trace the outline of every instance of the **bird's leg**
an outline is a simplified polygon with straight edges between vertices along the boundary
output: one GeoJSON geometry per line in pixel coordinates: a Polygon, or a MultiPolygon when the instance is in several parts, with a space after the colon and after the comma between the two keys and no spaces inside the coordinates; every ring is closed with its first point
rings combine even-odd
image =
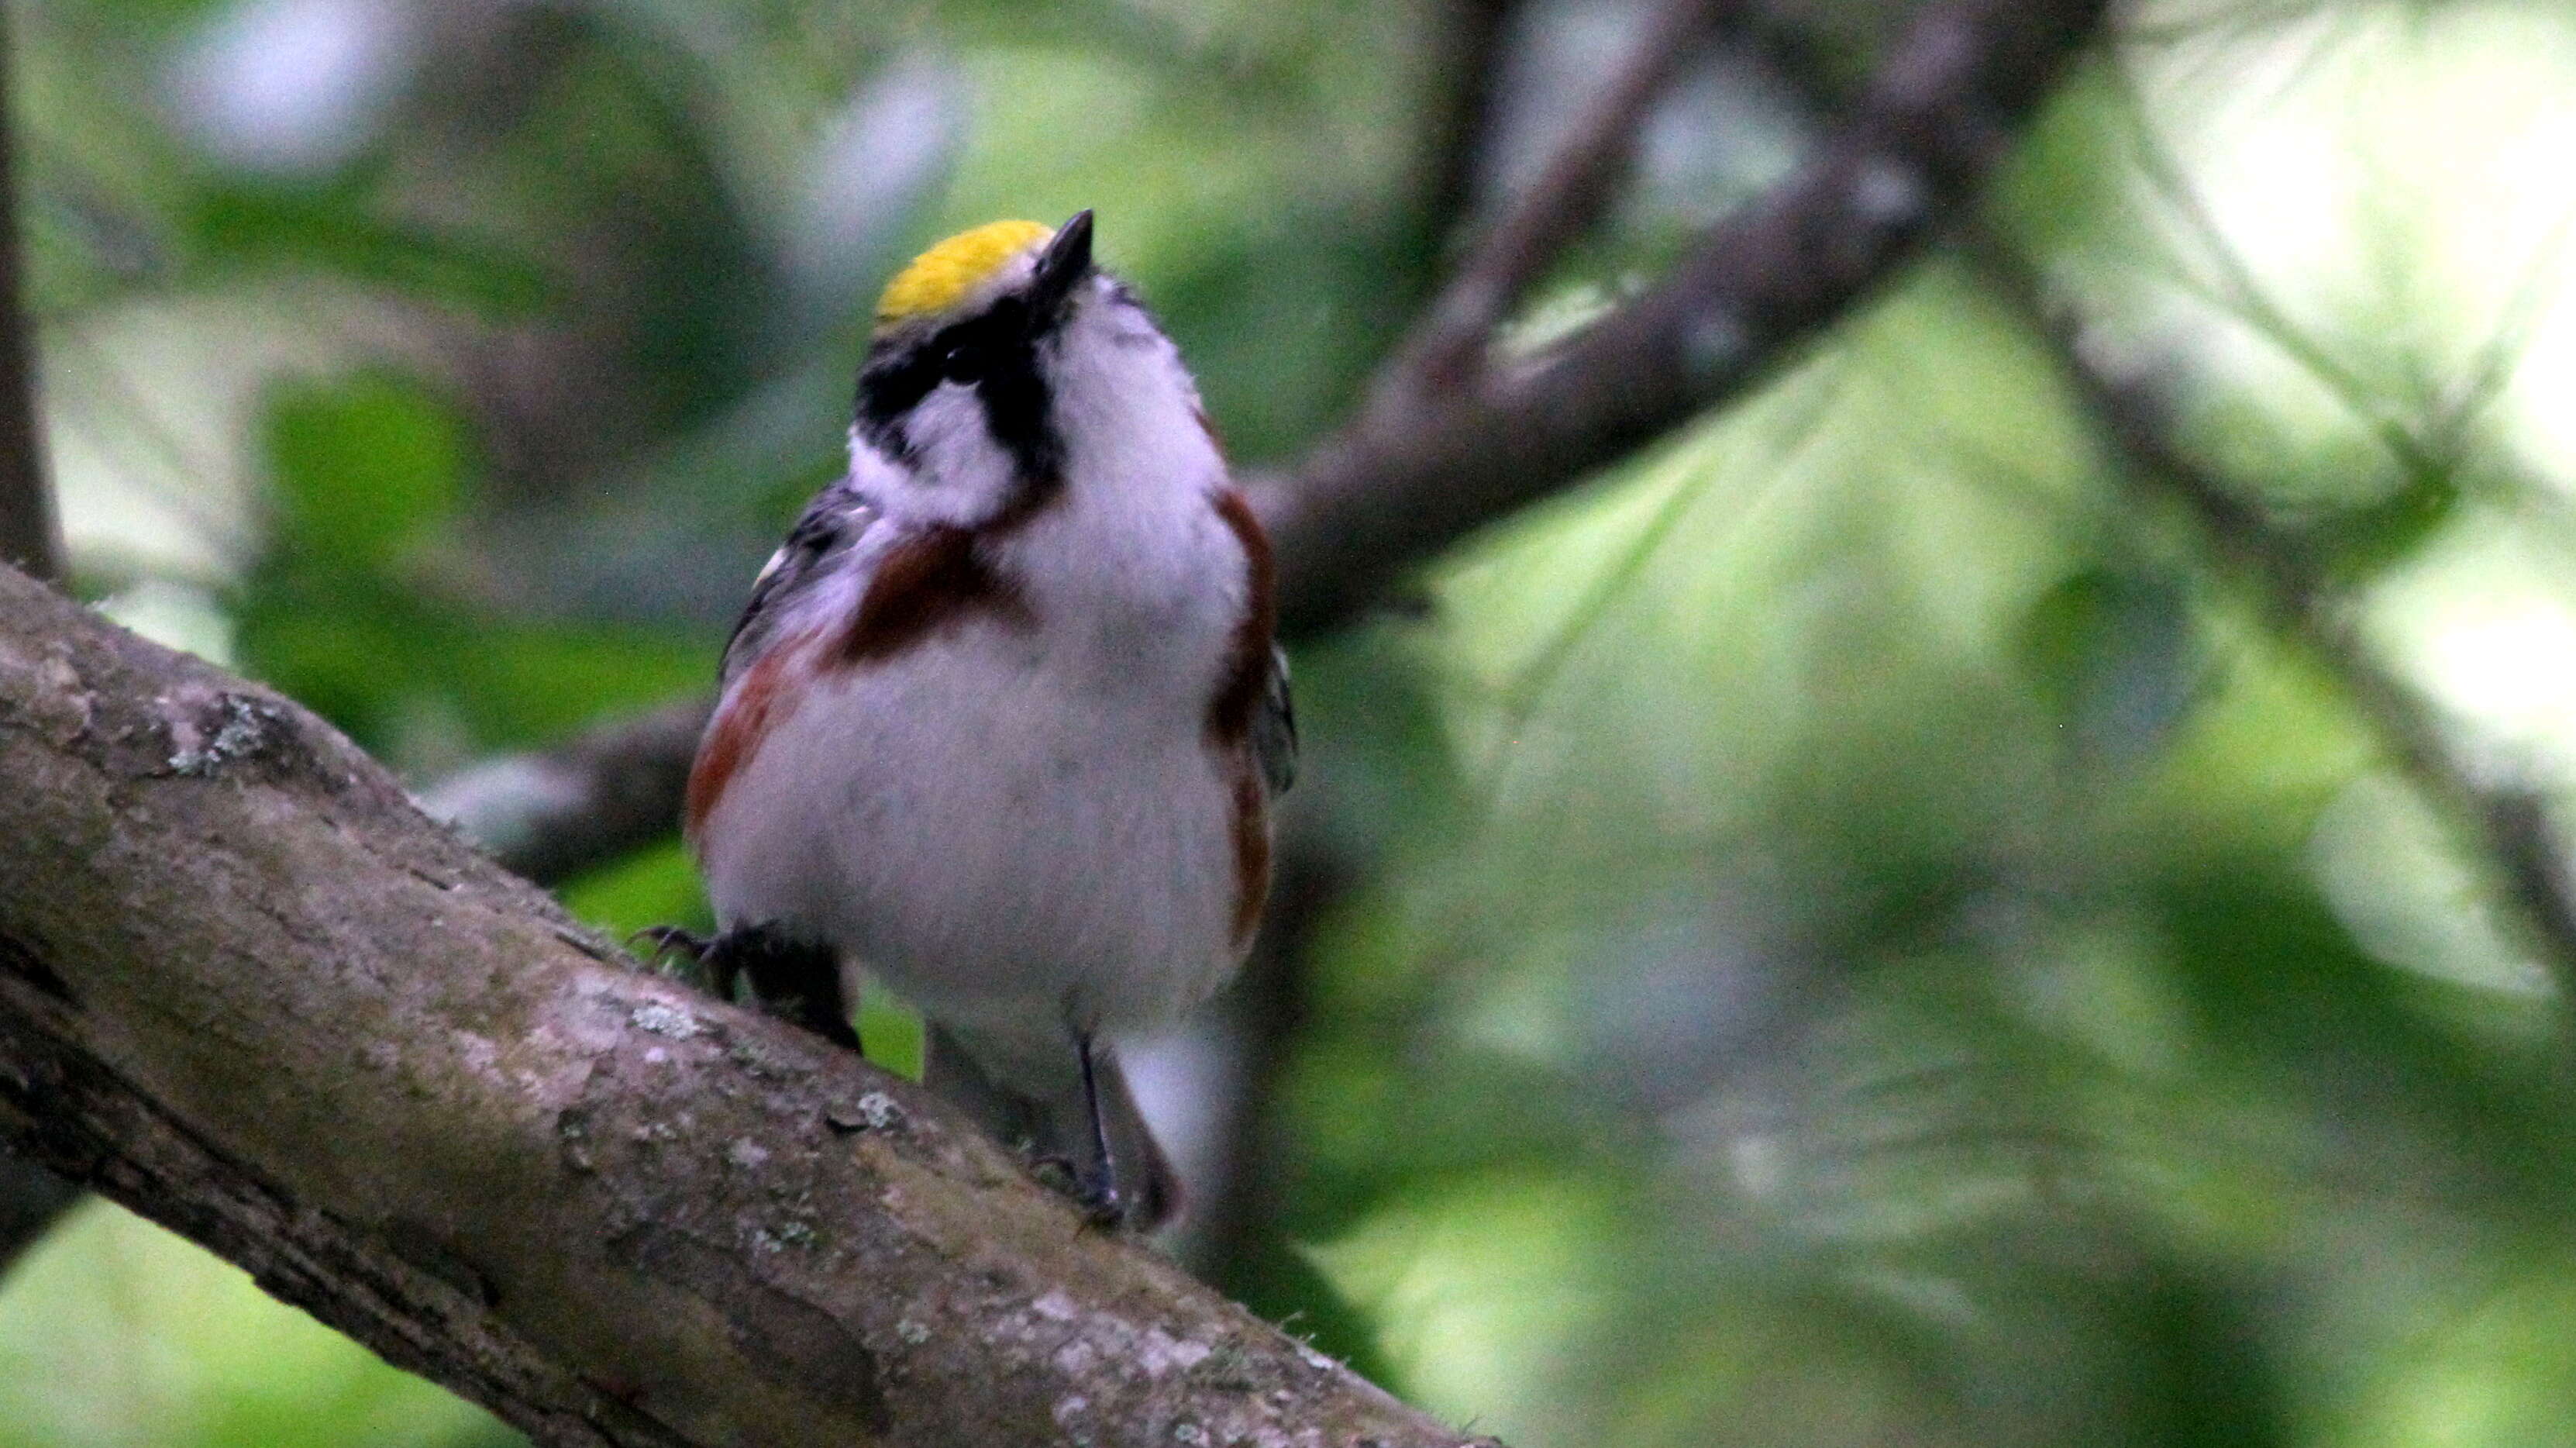
{"type": "Polygon", "coordinates": [[[1088,1168],[1078,1176],[1078,1200],[1095,1226],[1118,1226],[1125,1216],[1125,1205],[1107,1135],[1091,1039],[1087,1031],[1076,1035],[1092,1160],[1088,1168]]]}
{"type": "Polygon", "coordinates": [[[748,1003],[763,1012],[786,1019],[853,1051],[863,1050],[851,1019],[836,952],[826,946],[797,938],[770,924],[737,927],[707,939],[677,927],[649,927],[632,938],[653,940],[656,965],[666,955],[681,955],[696,968],[691,982],[727,1001],[735,1000],[740,986],[748,1003]]]}

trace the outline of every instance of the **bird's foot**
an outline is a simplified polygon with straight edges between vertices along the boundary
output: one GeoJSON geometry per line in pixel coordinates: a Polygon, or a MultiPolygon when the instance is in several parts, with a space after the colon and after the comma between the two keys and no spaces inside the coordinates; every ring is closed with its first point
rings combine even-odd
{"type": "Polygon", "coordinates": [[[863,1049],[848,1014],[837,954],[827,947],[793,938],[765,925],[740,927],[708,937],[674,926],[654,926],[636,932],[629,942],[650,940],[655,948],[647,958],[655,969],[730,1002],[740,1000],[768,1014],[796,1023],[854,1051],[863,1049]],[[674,958],[686,962],[676,968],[664,963],[674,958]]]}
{"type": "Polygon", "coordinates": [[[706,992],[730,1000],[738,970],[725,972],[729,954],[720,948],[725,937],[702,935],[680,926],[658,925],[637,930],[626,939],[630,951],[640,942],[649,942],[652,948],[642,956],[647,967],[655,973],[676,979],[706,992]]]}

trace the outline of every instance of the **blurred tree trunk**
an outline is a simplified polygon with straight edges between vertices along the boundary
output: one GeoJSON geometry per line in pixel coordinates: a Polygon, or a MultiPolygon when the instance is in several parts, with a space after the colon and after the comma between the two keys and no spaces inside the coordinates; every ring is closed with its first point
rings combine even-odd
{"type": "Polygon", "coordinates": [[[22,296],[14,126],[8,113],[15,87],[8,81],[9,55],[5,17],[0,17],[0,560],[37,578],[53,581],[62,577],[58,522],[44,470],[44,451],[38,430],[31,344],[22,296]]]}

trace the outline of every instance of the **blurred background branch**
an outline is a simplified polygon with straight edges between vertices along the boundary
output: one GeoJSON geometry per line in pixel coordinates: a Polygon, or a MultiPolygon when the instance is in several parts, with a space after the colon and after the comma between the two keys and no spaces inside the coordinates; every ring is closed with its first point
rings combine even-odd
{"type": "Polygon", "coordinates": [[[1398,351],[1400,359],[1382,369],[1379,387],[1427,397],[1449,387],[1480,385],[1495,331],[1569,246],[1597,224],[1627,178],[1647,115],[1686,61],[1699,51],[1725,6],[1714,0],[1664,0],[1650,8],[1629,51],[1580,112],[1566,122],[1564,136],[1532,181],[1485,225],[1398,351]]]}
{"type": "Polygon", "coordinates": [[[420,801],[432,816],[450,821],[507,868],[539,884],[558,885],[672,836],[690,762],[713,700],[686,699],[585,732],[562,746],[486,760],[445,777],[424,792],[420,801]]]}
{"type": "MultiPolygon", "coordinates": [[[[1461,350],[1455,339],[1443,343],[1379,376],[1358,416],[1286,480],[1254,479],[1251,492],[1280,545],[1284,622],[1295,631],[1345,620],[1376,597],[1397,573],[1483,524],[1565,486],[1663,435],[1770,373],[1786,356],[1912,257],[1943,216],[1970,200],[2005,139],[2038,103],[2102,15],[2101,0],[2039,0],[2026,4],[1960,0],[1925,6],[1881,62],[1871,87],[1793,178],[1713,228],[1659,283],[1540,353],[1466,381],[1437,370],[1461,350]]],[[[1578,135],[1546,198],[1578,213],[1608,141],[1578,135]]],[[[1488,264],[1509,281],[1543,256],[1547,228],[1535,227],[1527,249],[1507,222],[1488,264]]],[[[1450,306],[1467,322],[1496,310],[1480,269],[1450,306]]],[[[1615,138],[1621,110],[1613,103],[1596,129],[1615,138]]],[[[1611,91],[1651,91],[1652,72],[1611,91]]],[[[1671,34],[1694,18],[1676,6],[1671,34]]]]}

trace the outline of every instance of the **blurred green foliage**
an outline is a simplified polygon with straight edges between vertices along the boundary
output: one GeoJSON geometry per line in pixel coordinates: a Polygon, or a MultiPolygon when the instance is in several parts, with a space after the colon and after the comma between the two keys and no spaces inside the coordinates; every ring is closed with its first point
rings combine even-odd
{"type": "MultiPolygon", "coordinates": [[[[1405,607],[1300,651],[1307,761],[1291,832],[1335,884],[1300,922],[1296,1023],[1256,1157],[1258,1216],[1214,1270],[1227,1288],[1441,1413],[1517,1443],[2519,1445],[2576,1440],[2565,1010],[2472,833],[2431,805],[2349,692],[2093,433],[2032,330],[1961,265],[1936,261],[1876,301],[1749,400],[1439,559],[1405,607]]],[[[700,687],[753,568],[805,493],[834,472],[867,297],[909,250],[963,223],[1098,208],[1103,248],[1179,336],[1240,459],[1288,459],[1331,424],[1433,283],[1468,205],[1535,156],[1623,33],[1613,0],[1513,5],[1482,144],[1450,144],[1472,71],[1453,6],[636,4],[456,7],[335,0],[67,0],[13,16],[49,414],[80,583],[117,616],[278,683],[416,779],[700,687]]],[[[2576,16],[2548,4],[2244,2],[2139,8],[2020,145],[1984,219],[2091,319],[2086,344],[2178,377],[2180,438],[2327,574],[2382,664],[2421,689],[2464,769],[2566,803],[2576,774],[2576,307],[2563,300],[2576,198],[2576,16]]],[[[260,1297],[232,1269],[95,1203],[45,1242],[0,1291],[0,1441],[32,1447],[506,1442],[502,1429],[260,1297]]],[[[1826,106],[1725,63],[1698,69],[1654,123],[1635,196],[1533,303],[1533,334],[1604,306],[1831,121],[1826,106]]],[[[568,885],[573,908],[615,929],[705,916],[676,844],[568,885]]],[[[1845,83],[1892,10],[1793,5],[1845,83]]],[[[899,1015],[873,1007],[870,1042],[917,1063],[899,1015]]]]}
{"type": "Polygon", "coordinates": [[[11,1444],[258,1445],[262,1448],[341,1448],[354,1443],[413,1444],[437,1448],[501,1448],[513,1438],[480,1411],[377,1360],[298,1311],[267,1297],[245,1273],[100,1200],[81,1205],[12,1271],[0,1314],[0,1431],[11,1444]]]}

